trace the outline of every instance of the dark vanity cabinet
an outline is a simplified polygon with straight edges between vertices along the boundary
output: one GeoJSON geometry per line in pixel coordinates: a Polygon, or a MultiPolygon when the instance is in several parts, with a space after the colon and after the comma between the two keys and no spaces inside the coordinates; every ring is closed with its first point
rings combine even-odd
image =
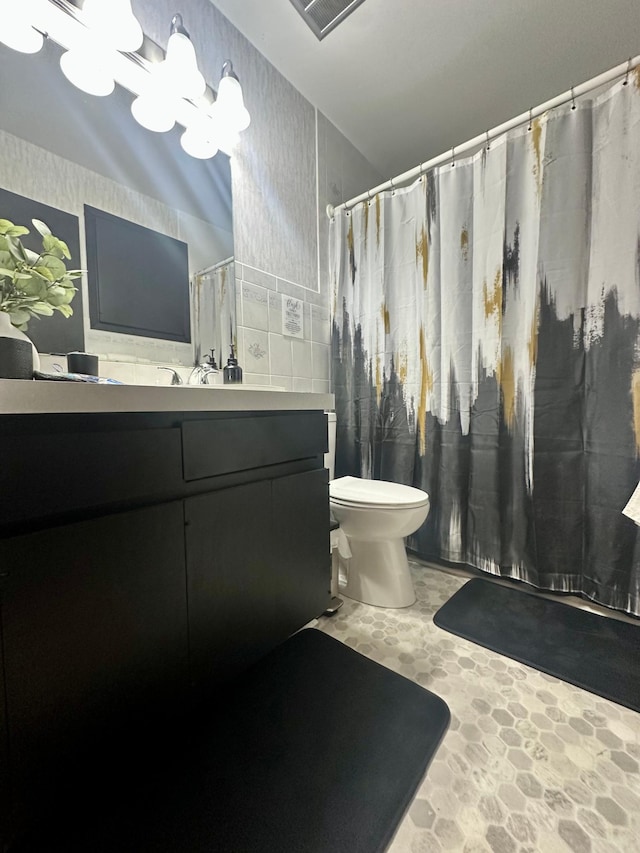
{"type": "Polygon", "coordinates": [[[330,595],[327,476],[321,455],[326,451],[326,421],[322,411],[252,413],[29,415],[0,417],[0,593],[2,689],[0,696],[0,836],[5,844],[28,817],[33,793],[54,784],[60,766],[108,733],[134,731],[151,721],[168,726],[206,693],[210,693],[324,610],[330,595]]]}

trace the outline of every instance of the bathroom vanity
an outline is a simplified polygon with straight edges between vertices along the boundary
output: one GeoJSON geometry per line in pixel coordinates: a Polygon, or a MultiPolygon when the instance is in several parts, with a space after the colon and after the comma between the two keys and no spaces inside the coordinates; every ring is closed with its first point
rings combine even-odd
{"type": "Polygon", "coordinates": [[[326,409],[333,407],[331,395],[198,387],[107,386],[2,380],[0,384],[0,679],[0,820],[5,841],[29,813],[30,794],[55,779],[56,767],[70,751],[106,732],[172,717],[203,696],[215,695],[228,680],[324,610],[330,598],[328,475],[322,463],[327,446],[326,409]]]}

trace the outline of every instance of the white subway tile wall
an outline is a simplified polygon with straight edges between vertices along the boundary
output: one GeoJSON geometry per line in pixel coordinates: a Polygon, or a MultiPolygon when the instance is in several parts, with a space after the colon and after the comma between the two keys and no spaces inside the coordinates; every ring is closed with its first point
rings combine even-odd
{"type": "Polygon", "coordinates": [[[330,336],[329,313],[318,293],[238,261],[236,267],[238,342],[238,353],[245,383],[266,383],[283,387],[288,390],[326,393],[330,391],[330,336]],[[282,334],[282,295],[303,300],[303,338],[293,338],[282,334]]]}

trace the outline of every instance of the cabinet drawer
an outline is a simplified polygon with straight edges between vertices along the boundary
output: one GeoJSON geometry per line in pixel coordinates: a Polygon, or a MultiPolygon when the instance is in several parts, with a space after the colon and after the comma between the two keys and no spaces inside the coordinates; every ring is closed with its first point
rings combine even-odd
{"type": "Polygon", "coordinates": [[[182,482],[180,428],[28,434],[13,434],[2,437],[0,482],[0,523],[6,525],[59,515],[68,512],[162,496],[179,487],[182,482]]]}
{"type": "Polygon", "coordinates": [[[327,427],[324,413],[315,411],[267,415],[257,417],[227,418],[188,421],[183,424],[183,448],[184,478],[188,481],[313,457],[327,451],[327,427]]]}

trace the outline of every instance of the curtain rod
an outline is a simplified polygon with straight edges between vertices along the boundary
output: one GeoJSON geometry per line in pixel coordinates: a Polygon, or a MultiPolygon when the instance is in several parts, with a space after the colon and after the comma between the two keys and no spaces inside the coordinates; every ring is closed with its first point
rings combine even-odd
{"type": "Polygon", "coordinates": [[[640,65],[640,54],[591,79],[518,116],[479,135],[461,145],[431,159],[337,206],[327,205],[326,212],[331,220],[336,212],[345,209],[349,209],[383,191],[397,187],[419,176],[428,170],[490,142],[490,141],[512,129],[536,118],[548,110],[572,101],[585,94],[622,76],[628,77],[631,72],[640,65]]]}

